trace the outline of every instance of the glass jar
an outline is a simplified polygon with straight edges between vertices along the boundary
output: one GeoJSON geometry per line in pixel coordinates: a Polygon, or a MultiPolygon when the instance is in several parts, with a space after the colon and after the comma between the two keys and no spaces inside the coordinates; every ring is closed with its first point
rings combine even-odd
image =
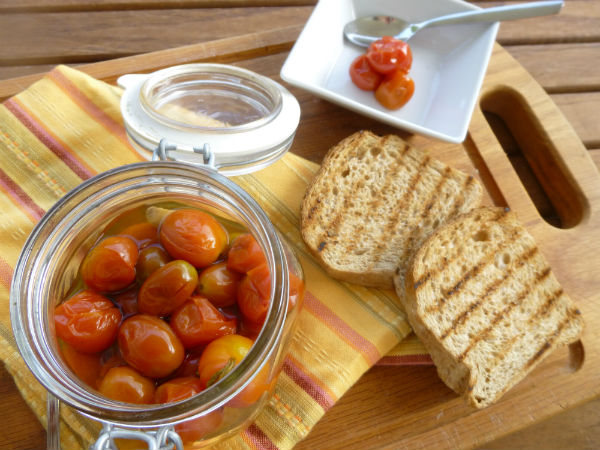
{"type": "Polygon", "coordinates": [[[197,441],[194,446],[208,445],[226,438],[249,425],[268,398],[268,391],[255,403],[243,408],[236,407],[235,398],[258,374],[267,372],[270,390],[274,385],[296,321],[299,305],[288,310],[289,271],[302,279],[302,269],[290,248],[279,235],[262,209],[243,189],[211,168],[167,161],[137,163],[119,167],[91,178],[70,192],[51,208],[34,229],[27,241],[17,264],[11,288],[11,320],[18,347],[29,368],[50,394],[86,416],[118,429],[152,430],[195,419],[206,418],[218,411],[223,414],[223,424],[197,441]],[[253,234],[264,251],[271,274],[271,303],[265,323],[248,355],[224,378],[198,395],[176,403],[145,405],[137,405],[111,400],[85,384],[69,369],[60,354],[54,328],[53,311],[69,290],[77,277],[81,261],[106,226],[124,211],[143,205],[164,201],[173,201],[213,212],[242,224],[253,234]]]}

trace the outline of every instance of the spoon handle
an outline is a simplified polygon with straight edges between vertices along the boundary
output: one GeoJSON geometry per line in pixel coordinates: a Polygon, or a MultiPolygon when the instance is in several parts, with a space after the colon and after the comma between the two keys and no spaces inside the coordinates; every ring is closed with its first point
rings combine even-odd
{"type": "Polygon", "coordinates": [[[556,1],[543,1],[526,3],[515,5],[510,5],[500,6],[451,14],[424,21],[418,24],[419,29],[428,26],[459,23],[486,22],[506,21],[552,14],[559,12],[563,5],[563,0],[556,1]]]}

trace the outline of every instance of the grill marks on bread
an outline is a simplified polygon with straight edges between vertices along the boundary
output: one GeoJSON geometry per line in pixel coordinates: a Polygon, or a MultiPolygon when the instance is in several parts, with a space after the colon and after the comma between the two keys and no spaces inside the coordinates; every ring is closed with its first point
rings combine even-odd
{"type": "Polygon", "coordinates": [[[514,214],[501,209],[485,207],[477,209],[440,228],[428,238],[414,256],[407,272],[406,295],[400,296],[413,328],[430,352],[442,379],[453,389],[462,394],[476,407],[484,407],[497,400],[503,393],[520,380],[557,346],[577,340],[580,335],[583,325],[580,315],[552,273],[550,267],[531,236],[518,222],[514,214]]]}
{"type": "Polygon", "coordinates": [[[321,168],[307,190],[301,206],[301,228],[303,239],[313,254],[331,276],[354,283],[383,288],[393,288],[393,276],[397,266],[401,276],[405,272],[408,259],[429,234],[438,226],[478,205],[482,194],[481,186],[473,177],[449,167],[426,153],[411,146],[398,137],[391,135],[379,137],[369,132],[363,131],[348,137],[332,148],[325,157],[321,168]]]}

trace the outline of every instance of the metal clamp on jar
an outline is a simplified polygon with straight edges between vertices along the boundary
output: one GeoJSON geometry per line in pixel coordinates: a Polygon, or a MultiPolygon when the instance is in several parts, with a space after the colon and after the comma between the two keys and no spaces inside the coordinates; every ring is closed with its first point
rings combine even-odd
{"type": "Polygon", "coordinates": [[[194,64],[169,68],[147,75],[124,75],[118,83],[126,88],[120,102],[127,132],[135,148],[150,161],[126,165],[100,174],[77,186],[54,205],[32,231],[18,260],[11,287],[11,320],[18,347],[30,370],[48,391],[48,447],[54,449],[60,446],[58,431],[58,402],[67,404],[83,415],[102,423],[103,427],[94,449],[115,448],[114,438],[139,438],[150,448],[181,448],[182,444],[172,426],[208,417],[218,411],[223,418],[219,425],[194,442],[195,447],[213,444],[233,435],[248,426],[265,403],[279,373],[300,305],[289,305],[291,278],[303,279],[302,270],[292,250],[280,236],[260,206],[243,189],[223,175],[241,174],[260,169],[280,158],[291,145],[299,120],[300,110],[297,100],[283,87],[270,79],[240,68],[211,64],[194,64]],[[270,274],[270,302],[265,321],[246,357],[221,379],[193,397],[171,403],[139,405],[110,399],[80,380],[61,355],[54,324],[54,309],[72,289],[87,251],[95,245],[105,229],[125,211],[157,202],[171,202],[210,211],[236,221],[253,235],[263,251],[270,274]],[[258,400],[241,408],[234,402],[258,375],[266,377],[268,388],[258,400]]]}

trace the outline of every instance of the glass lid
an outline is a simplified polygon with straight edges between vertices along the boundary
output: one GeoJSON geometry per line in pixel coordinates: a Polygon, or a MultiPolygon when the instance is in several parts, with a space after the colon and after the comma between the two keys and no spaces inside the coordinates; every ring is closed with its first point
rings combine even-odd
{"type": "Polygon", "coordinates": [[[117,82],[125,89],[121,102],[121,108],[128,136],[134,147],[148,159],[163,138],[177,149],[177,160],[195,162],[193,149],[202,149],[207,143],[214,157],[214,165],[222,174],[233,175],[251,172],[274,162],[288,150],[293,140],[300,116],[299,104],[293,95],[277,82],[253,72],[233,66],[216,64],[190,64],[167,68],[150,74],[132,74],[122,76],[117,82]]]}

